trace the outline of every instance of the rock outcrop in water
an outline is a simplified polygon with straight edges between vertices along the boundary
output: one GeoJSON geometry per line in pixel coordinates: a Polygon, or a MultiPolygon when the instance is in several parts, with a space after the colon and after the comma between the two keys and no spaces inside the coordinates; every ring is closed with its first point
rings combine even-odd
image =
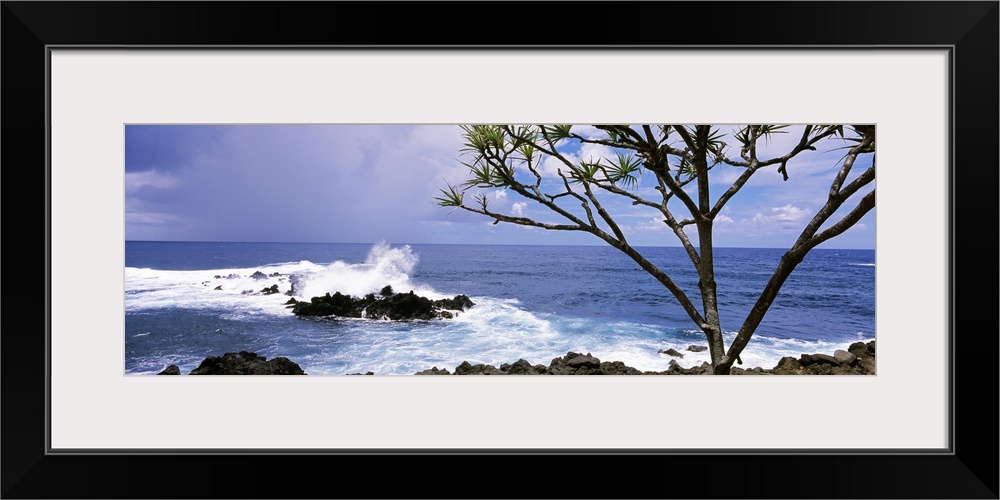
{"type": "Polygon", "coordinates": [[[269,361],[264,357],[250,352],[242,351],[238,353],[226,353],[222,356],[212,356],[205,359],[197,368],[190,372],[190,375],[306,375],[299,365],[284,357],[277,357],[269,361]]]}
{"type": "MultiPolygon", "coordinates": [[[[590,354],[568,352],[566,356],[554,358],[548,366],[539,364],[533,365],[522,359],[512,364],[503,363],[499,368],[492,365],[480,364],[473,365],[465,361],[455,369],[454,375],[703,375],[712,374],[711,365],[706,362],[697,367],[684,368],[672,359],[667,370],[659,372],[638,370],[619,361],[602,361],[590,354]]],[[[866,344],[860,341],[852,344],[847,351],[839,350],[832,356],[821,354],[804,354],[799,358],[783,357],[773,369],[732,367],[732,375],[875,375],[875,340],[866,344]]],[[[448,370],[434,368],[415,373],[417,375],[449,375],[448,370]]]]}
{"type": "Polygon", "coordinates": [[[398,321],[442,319],[452,319],[456,313],[472,307],[474,303],[466,295],[458,295],[451,299],[432,300],[415,294],[412,290],[407,293],[395,294],[390,287],[386,285],[378,295],[372,293],[358,299],[338,292],[332,295],[328,293],[320,297],[314,297],[307,302],[290,299],[286,304],[296,316],[311,316],[326,317],[331,316],[353,318],[384,319],[398,321]]]}

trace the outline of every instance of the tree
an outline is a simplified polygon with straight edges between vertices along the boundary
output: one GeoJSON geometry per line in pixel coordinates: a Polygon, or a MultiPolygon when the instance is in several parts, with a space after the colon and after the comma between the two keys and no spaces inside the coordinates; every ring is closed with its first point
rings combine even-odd
{"type": "Polygon", "coordinates": [[[462,152],[467,161],[460,161],[470,175],[466,181],[440,189],[438,204],[490,217],[495,221],[556,231],[579,231],[591,234],[627,255],[671,292],[685,312],[707,338],[714,374],[729,374],[788,277],[811,249],[850,228],[875,206],[875,189],[864,190],[875,178],[875,125],[805,125],[795,146],[780,156],[758,158],[761,141],[768,141],[776,134],[788,132],[789,125],[748,125],[736,128],[728,135],[720,128],[707,125],[594,125],[600,134],[576,134],[570,125],[462,125],[465,143],[462,152]],[[825,205],[817,211],[782,258],[727,349],[724,342],[718,309],[713,252],[713,224],[723,208],[756,173],[772,167],[788,181],[791,161],[805,151],[815,151],[819,143],[836,138],[842,140],[847,153],[838,160],[825,205]],[[604,208],[607,197],[623,197],[635,205],[655,210],[680,242],[699,276],[700,309],[678,284],[631,245],[613,215],[604,208]],[[557,215],[556,222],[545,222],[518,214],[498,213],[490,208],[486,189],[509,190],[557,215]],[[708,178],[722,164],[743,170],[727,189],[713,198],[708,178]],[[613,150],[613,157],[570,159],[568,145],[598,144],[613,150]],[[640,196],[641,179],[647,171],[654,176],[656,196],[640,196]],[[871,166],[847,182],[859,156],[871,154],[871,166]],[[555,177],[545,178],[539,169],[543,161],[555,161],[558,166],[555,177]],[[739,157],[733,157],[728,142],[738,143],[739,157]],[[696,243],[685,230],[689,225],[696,231],[696,243]],[[839,210],[855,205],[844,214],[839,210]],[[473,190],[471,203],[466,195],[473,190]]]}

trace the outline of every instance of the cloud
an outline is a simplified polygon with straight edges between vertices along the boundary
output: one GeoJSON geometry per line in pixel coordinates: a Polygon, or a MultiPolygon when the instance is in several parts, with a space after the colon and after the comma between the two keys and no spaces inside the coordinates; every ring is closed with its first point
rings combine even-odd
{"type": "Polygon", "coordinates": [[[133,191],[145,187],[150,187],[162,189],[167,189],[174,188],[180,185],[180,179],[172,175],[160,173],[154,169],[140,172],[129,172],[125,173],[125,187],[127,191],[133,191]]]}
{"type": "Polygon", "coordinates": [[[512,215],[520,217],[524,215],[524,211],[528,204],[524,202],[513,203],[512,207],[512,215]]]}
{"type": "Polygon", "coordinates": [[[129,213],[125,215],[125,220],[127,224],[132,224],[155,225],[181,222],[180,218],[172,214],[164,213],[129,213]]]}
{"type": "Polygon", "coordinates": [[[811,214],[810,210],[797,207],[789,204],[780,207],[775,207],[771,208],[771,215],[765,215],[758,212],[753,219],[755,221],[768,223],[777,221],[782,222],[795,222],[802,221],[811,214]]]}
{"type": "Polygon", "coordinates": [[[643,222],[641,222],[631,227],[632,230],[643,232],[659,232],[669,230],[669,227],[664,222],[662,218],[653,218],[643,222]]]}
{"type": "Polygon", "coordinates": [[[714,219],[716,223],[735,223],[734,219],[728,216],[721,214],[714,219]]]}
{"type": "Polygon", "coordinates": [[[719,185],[730,186],[742,175],[745,170],[741,168],[732,167],[724,164],[720,164],[712,169],[709,174],[709,180],[712,185],[719,185]]]}

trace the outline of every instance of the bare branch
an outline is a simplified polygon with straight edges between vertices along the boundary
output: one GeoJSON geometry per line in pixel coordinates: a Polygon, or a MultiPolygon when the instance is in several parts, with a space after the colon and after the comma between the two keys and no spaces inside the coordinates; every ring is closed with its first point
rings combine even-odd
{"type": "Polygon", "coordinates": [[[684,141],[688,148],[693,152],[697,147],[695,140],[691,137],[689,133],[685,127],[681,125],[673,125],[673,128],[677,131],[684,141]]]}
{"type": "Polygon", "coordinates": [[[830,187],[830,196],[837,196],[845,180],[852,168],[860,152],[865,150],[874,140],[873,135],[866,135],[858,145],[850,151],[830,187]]]}
{"type": "MultiPolygon", "coordinates": [[[[733,165],[747,167],[746,171],[730,186],[716,202],[710,213],[711,218],[717,216],[725,205],[746,183],[753,174],[764,167],[780,163],[779,171],[783,176],[783,180],[788,180],[787,165],[789,160],[806,150],[814,150],[815,143],[835,133],[835,129],[827,129],[810,139],[810,134],[814,127],[809,124],[804,128],[801,139],[791,151],[779,157],[757,162],[752,161],[744,165],[733,165]]],[[[727,161],[730,165],[734,164],[727,161]]]]}
{"type": "Polygon", "coordinates": [[[842,219],[817,235],[810,239],[806,247],[807,251],[823,242],[841,234],[854,225],[875,206],[875,190],[872,190],[863,197],[857,206],[842,219]]]}
{"type": "Polygon", "coordinates": [[[583,231],[590,232],[590,228],[584,225],[573,225],[546,223],[523,217],[515,217],[497,213],[489,210],[472,207],[464,205],[457,207],[470,212],[487,216],[501,222],[506,222],[526,226],[538,227],[550,230],[583,231]]]}

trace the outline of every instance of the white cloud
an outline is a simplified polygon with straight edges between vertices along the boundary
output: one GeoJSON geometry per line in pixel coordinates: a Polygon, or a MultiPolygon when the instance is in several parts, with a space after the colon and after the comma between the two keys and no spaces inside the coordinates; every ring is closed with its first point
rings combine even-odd
{"type": "MultiPolygon", "coordinates": [[[[561,170],[568,175],[568,168],[562,161],[550,156],[545,156],[542,160],[537,168],[537,170],[542,177],[549,178],[558,178],[558,171],[561,170]]],[[[575,155],[564,155],[571,163],[578,160],[575,155]]]]}
{"type": "Polygon", "coordinates": [[[636,231],[655,232],[663,231],[669,229],[662,219],[652,218],[645,222],[641,222],[635,225],[634,228],[636,231]]]}
{"type": "Polygon", "coordinates": [[[129,172],[125,174],[125,187],[127,191],[135,190],[147,186],[163,189],[168,189],[176,187],[180,185],[180,180],[176,177],[166,174],[159,173],[155,170],[150,170],[139,172],[129,172]]]}
{"type": "Polygon", "coordinates": [[[512,205],[512,214],[519,217],[524,215],[524,211],[528,204],[524,202],[519,202],[512,205]]]}
{"type": "Polygon", "coordinates": [[[798,222],[803,220],[811,214],[811,210],[792,206],[794,205],[788,204],[781,207],[771,207],[771,214],[767,215],[760,212],[756,213],[752,221],[761,223],[784,222],[798,222]]]}
{"type": "Polygon", "coordinates": [[[601,139],[607,137],[607,133],[598,129],[592,125],[574,125],[571,130],[574,133],[582,136],[588,139],[601,139]]]}
{"type": "Polygon", "coordinates": [[[804,219],[809,216],[811,212],[810,210],[797,207],[788,204],[781,207],[773,207],[772,209],[773,216],[776,220],[787,221],[799,221],[804,219]]]}
{"type": "Polygon", "coordinates": [[[734,219],[725,215],[721,214],[714,219],[716,223],[734,223],[735,221],[734,219]]]}
{"type": "Polygon", "coordinates": [[[497,200],[507,199],[507,194],[505,190],[498,190],[494,192],[494,199],[497,200]]]}
{"type": "Polygon", "coordinates": [[[741,168],[732,167],[724,164],[720,164],[712,169],[709,175],[709,180],[712,185],[721,185],[730,186],[742,175],[745,170],[741,168]]]}

